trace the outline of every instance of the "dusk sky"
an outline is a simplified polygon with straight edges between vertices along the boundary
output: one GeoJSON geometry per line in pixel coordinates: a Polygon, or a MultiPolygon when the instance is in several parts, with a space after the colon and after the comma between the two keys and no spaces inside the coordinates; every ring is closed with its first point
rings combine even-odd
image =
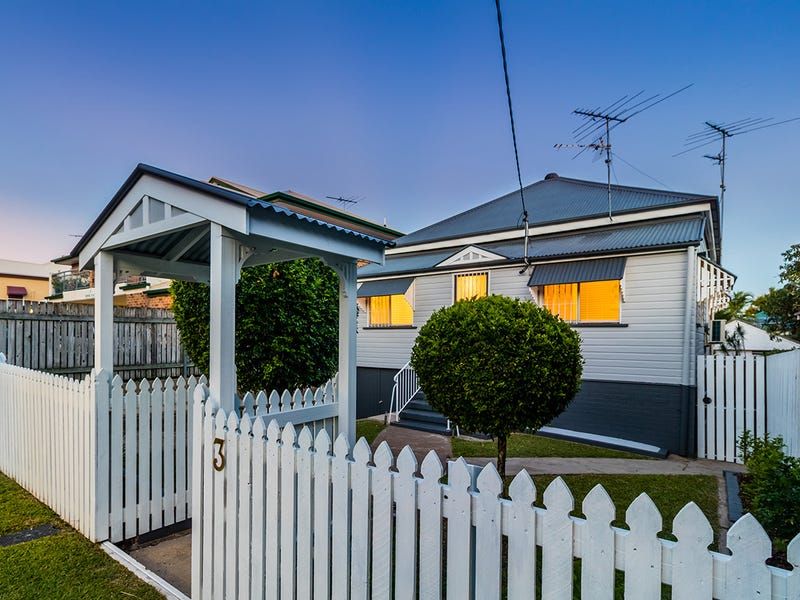
{"type": "MultiPolygon", "coordinates": [[[[68,252],[137,163],[143,162],[201,179],[216,175],[270,191],[290,188],[321,199],[330,194],[363,197],[354,211],[408,232],[515,189],[516,180],[493,1],[412,2],[158,3],[17,2],[4,5],[0,55],[0,258],[42,262],[68,252]]],[[[614,176],[620,184],[663,187],[642,173],[663,182],[668,189],[717,195],[719,170],[698,151],[676,158],[687,135],[701,129],[704,120],[733,121],[757,115],[782,120],[800,115],[800,2],[565,3],[503,1],[503,5],[523,180],[530,184],[553,170],[564,176],[605,181],[604,163],[553,149],[553,143],[568,142],[579,121],[570,113],[574,107],[607,105],[628,92],[666,93],[693,82],[692,88],[616,129],[615,152],[642,172],[617,159],[614,176]]],[[[800,195],[797,191],[800,121],[730,140],[723,264],[739,275],[737,289],[760,293],[776,283],[781,252],[800,240],[800,195]]]]}

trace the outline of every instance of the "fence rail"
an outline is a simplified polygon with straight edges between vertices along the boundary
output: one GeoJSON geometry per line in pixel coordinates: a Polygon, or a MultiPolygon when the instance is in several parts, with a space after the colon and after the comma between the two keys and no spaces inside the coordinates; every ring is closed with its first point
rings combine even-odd
{"type": "Polygon", "coordinates": [[[660,598],[665,583],[676,600],[710,598],[725,600],[799,598],[800,590],[800,535],[788,545],[788,560],[796,567],[790,571],[766,565],[772,543],[754,517],[745,514],[727,533],[727,554],[708,550],[715,537],[709,521],[694,503],[687,504],[673,520],[674,542],[658,537],[664,527],[661,514],[646,493],[639,496],[624,513],[628,529],[611,526],[616,516],[614,504],[602,486],[595,486],[579,507],[585,518],[571,515],[578,508],[564,480],[557,478],[543,491],[543,508],[535,505],[538,491],[526,471],[516,476],[510,486],[510,499],[500,497],[504,484],[491,463],[478,473],[462,459],[449,464],[446,484],[442,483],[443,467],[433,451],[424,460],[418,477],[416,456],[407,446],[395,459],[385,442],[373,455],[363,438],[351,451],[344,435],[333,443],[325,429],[313,436],[308,428],[283,427],[263,416],[225,414],[197,388],[194,407],[196,424],[193,468],[198,486],[193,501],[193,598],[355,598],[390,599],[437,598],[486,600],[542,598],[571,600],[574,584],[583,598],[615,598],[615,575],[623,572],[625,598],[660,598]],[[503,542],[507,542],[507,560],[503,561],[503,542]]]}
{"type": "MultiPolygon", "coordinates": [[[[94,359],[94,309],[93,305],[7,300],[0,302],[0,352],[4,353],[11,364],[28,368],[73,376],[79,379],[92,371],[94,359]]],[[[124,379],[161,378],[198,374],[187,358],[180,342],[177,326],[170,310],[116,307],[114,313],[115,369],[124,379]]]]}

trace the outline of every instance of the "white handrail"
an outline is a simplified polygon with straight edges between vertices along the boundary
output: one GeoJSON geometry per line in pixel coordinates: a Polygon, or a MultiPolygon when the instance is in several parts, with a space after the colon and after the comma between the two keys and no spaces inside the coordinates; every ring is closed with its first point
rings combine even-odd
{"type": "Polygon", "coordinates": [[[420,387],[417,375],[409,361],[397,372],[393,378],[394,382],[391,399],[389,413],[389,421],[394,413],[394,421],[399,421],[399,415],[410,402],[416,394],[420,391],[420,387]]]}

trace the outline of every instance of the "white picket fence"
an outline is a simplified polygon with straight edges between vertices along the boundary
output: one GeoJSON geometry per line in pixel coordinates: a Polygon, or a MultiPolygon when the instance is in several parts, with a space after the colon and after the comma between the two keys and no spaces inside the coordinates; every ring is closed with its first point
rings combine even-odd
{"type": "Polygon", "coordinates": [[[0,353],[0,471],[11,477],[60,515],[63,519],[89,536],[93,538],[94,516],[92,493],[95,479],[94,444],[94,378],[88,377],[80,381],[64,377],[5,364],[5,357],[0,353]]]}
{"type": "Polygon", "coordinates": [[[0,469],[50,507],[69,523],[93,541],[121,541],[186,520],[190,512],[191,411],[188,406],[198,381],[194,377],[140,382],[129,381],[125,386],[118,376],[110,383],[105,373],[94,373],[81,381],[6,364],[0,359],[0,469]]]}
{"type": "MultiPolygon", "coordinates": [[[[124,382],[118,375],[109,383],[106,373],[94,373],[81,381],[7,364],[0,353],[0,468],[91,540],[119,542],[185,521],[191,517],[191,441],[193,437],[193,412],[190,406],[198,383],[205,390],[206,377],[124,382]]],[[[331,437],[338,432],[336,378],[315,390],[245,394],[238,412],[252,416],[267,416],[282,425],[290,420],[309,423],[315,432],[325,429],[331,437]]]]}
{"type": "Polygon", "coordinates": [[[580,508],[583,518],[570,515],[576,508],[572,494],[559,477],[544,490],[542,507],[534,506],[538,492],[527,472],[518,473],[510,487],[510,499],[500,498],[502,481],[491,463],[476,473],[463,459],[449,464],[446,484],[442,483],[443,467],[433,451],[423,461],[419,478],[414,453],[407,446],[396,459],[384,442],[373,456],[365,439],[359,440],[351,453],[345,436],[337,437],[331,455],[331,438],[324,428],[314,436],[306,426],[298,432],[290,422],[284,428],[262,416],[227,414],[208,399],[204,386],[198,386],[195,397],[195,439],[193,468],[197,492],[193,499],[193,598],[369,599],[530,599],[573,599],[573,570],[578,568],[581,598],[613,599],[616,570],[624,573],[624,597],[631,599],[659,599],[663,583],[671,587],[671,597],[680,600],[717,598],[721,600],[800,598],[800,535],[789,545],[788,558],[796,567],[792,572],[764,564],[771,555],[771,541],[751,514],[743,516],[727,533],[727,554],[707,550],[714,538],[712,527],[695,503],[688,503],[673,520],[672,532],[678,542],[661,539],[662,517],[649,497],[642,493],[624,513],[628,529],[614,527],[615,507],[605,490],[598,485],[585,498],[580,508]],[[540,585],[537,578],[537,547],[541,547],[540,585]],[[507,540],[507,560],[503,560],[503,540],[507,540]]]}
{"type": "Polygon", "coordinates": [[[747,430],[757,436],[782,436],[791,455],[800,456],[800,350],[767,356],[746,353],[738,356],[721,354],[698,356],[697,373],[697,457],[732,462],[741,462],[736,445],[742,433],[747,430]]]}

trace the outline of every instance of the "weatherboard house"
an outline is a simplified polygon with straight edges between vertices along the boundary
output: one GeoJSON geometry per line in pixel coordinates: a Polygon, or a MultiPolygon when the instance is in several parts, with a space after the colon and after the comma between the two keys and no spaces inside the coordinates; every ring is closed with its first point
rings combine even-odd
{"type": "Polygon", "coordinates": [[[367,264],[358,270],[359,322],[357,352],[359,413],[397,411],[400,425],[433,429],[447,424],[422,403],[409,359],[417,332],[435,310],[465,298],[497,293],[539,303],[569,322],[580,332],[585,366],[581,391],[568,409],[549,426],[550,433],[611,441],[630,440],[646,447],[688,455],[694,450],[696,402],[696,355],[705,353],[707,324],[717,309],[725,305],[735,278],[720,263],[719,201],[713,196],[614,185],[609,198],[607,184],[566,178],[553,173],[523,190],[530,221],[526,264],[519,191],[502,196],[397,239],[395,247],[387,249],[385,264],[367,264]]]}

